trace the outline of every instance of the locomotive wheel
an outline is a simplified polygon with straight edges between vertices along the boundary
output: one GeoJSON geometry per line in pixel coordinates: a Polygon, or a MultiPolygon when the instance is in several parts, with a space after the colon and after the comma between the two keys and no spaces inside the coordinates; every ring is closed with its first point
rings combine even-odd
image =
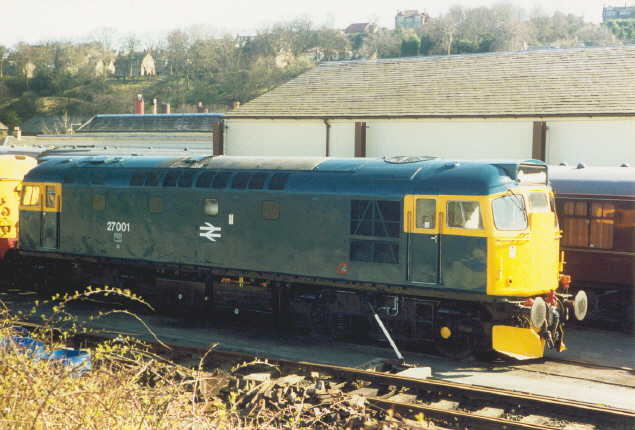
{"type": "Polygon", "coordinates": [[[467,338],[463,336],[451,336],[447,338],[443,338],[442,336],[438,336],[434,341],[434,347],[441,355],[454,360],[459,360],[467,357],[472,354],[472,342],[467,338]]]}

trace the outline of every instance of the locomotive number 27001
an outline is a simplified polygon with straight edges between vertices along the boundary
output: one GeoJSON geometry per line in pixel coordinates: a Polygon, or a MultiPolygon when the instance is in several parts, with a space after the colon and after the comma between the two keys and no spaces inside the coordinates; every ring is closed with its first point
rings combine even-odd
{"type": "Polygon", "coordinates": [[[125,232],[129,232],[130,230],[130,223],[120,222],[114,222],[110,221],[108,222],[107,223],[107,231],[125,232]]]}

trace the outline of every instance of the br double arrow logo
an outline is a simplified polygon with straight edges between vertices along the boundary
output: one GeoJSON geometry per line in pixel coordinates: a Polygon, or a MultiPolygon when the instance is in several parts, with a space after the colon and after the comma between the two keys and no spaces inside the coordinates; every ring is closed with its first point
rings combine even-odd
{"type": "Polygon", "coordinates": [[[201,230],[200,235],[201,237],[205,237],[211,241],[216,242],[215,238],[220,238],[221,236],[221,227],[216,227],[211,224],[212,223],[205,222],[206,226],[201,226],[200,229],[201,230]]]}

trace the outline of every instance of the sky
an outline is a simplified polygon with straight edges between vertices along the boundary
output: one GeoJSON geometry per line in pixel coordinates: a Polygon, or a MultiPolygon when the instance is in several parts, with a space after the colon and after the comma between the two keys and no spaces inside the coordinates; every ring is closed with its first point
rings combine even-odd
{"type": "MultiPolygon", "coordinates": [[[[408,0],[0,0],[0,44],[10,48],[20,41],[32,44],[48,41],[87,41],[91,32],[100,28],[113,28],[121,38],[134,32],[142,41],[145,34],[161,35],[168,31],[202,25],[222,33],[239,34],[255,34],[256,30],[278,22],[308,17],[316,26],[325,24],[336,28],[345,28],[351,23],[376,21],[381,27],[394,28],[394,18],[398,10],[417,9],[421,11],[425,10],[434,18],[444,13],[452,6],[457,4],[468,8],[483,6],[489,7],[501,1],[475,0],[434,0],[429,2],[408,0]]],[[[604,6],[614,6],[635,5],[635,0],[506,0],[529,12],[538,7],[544,14],[551,15],[556,11],[583,16],[586,22],[600,23],[604,6]]]]}

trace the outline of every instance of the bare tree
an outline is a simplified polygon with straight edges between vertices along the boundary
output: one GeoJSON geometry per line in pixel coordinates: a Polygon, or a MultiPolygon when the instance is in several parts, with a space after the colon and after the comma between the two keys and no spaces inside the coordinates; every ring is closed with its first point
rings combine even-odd
{"type": "Polygon", "coordinates": [[[4,64],[5,57],[6,57],[8,53],[8,49],[3,45],[0,45],[0,78],[4,77],[3,76],[4,64]]]}
{"type": "Polygon", "coordinates": [[[128,76],[133,78],[133,73],[134,61],[135,53],[140,44],[140,41],[135,33],[131,32],[123,39],[122,44],[126,51],[128,59],[128,76]]]}

